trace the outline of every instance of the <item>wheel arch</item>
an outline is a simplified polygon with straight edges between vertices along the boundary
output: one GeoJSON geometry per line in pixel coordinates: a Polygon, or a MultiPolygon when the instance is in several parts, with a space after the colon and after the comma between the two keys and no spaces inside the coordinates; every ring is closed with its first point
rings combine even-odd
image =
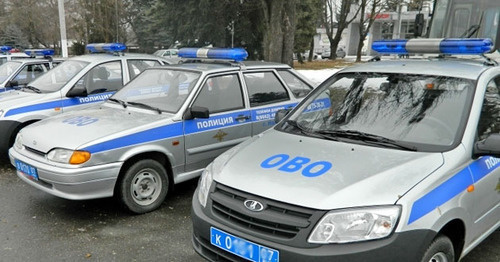
{"type": "Polygon", "coordinates": [[[454,251],[455,255],[455,260],[458,261],[461,256],[464,246],[465,240],[466,228],[465,224],[462,220],[458,219],[453,219],[445,224],[440,230],[437,235],[437,236],[441,235],[445,235],[450,239],[453,244],[454,251]]]}
{"type": "Polygon", "coordinates": [[[32,119],[27,121],[21,122],[15,127],[10,135],[8,142],[9,143],[8,146],[11,147],[14,143],[17,135],[21,129],[27,126],[36,122],[40,121],[42,119],[32,119]]]}
{"type": "Polygon", "coordinates": [[[129,156],[124,162],[120,169],[117,181],[114,188],[114,196],[117,192],[117,188],[120,183],[117,182],[122,179],[123,179],[125,172],[135,163],[141,160],[147,159],[151,159],[156,161],[160,163],[165,169],[167,173],[168,178],[170,182],[168,188],[169,194],[173,188],[173,171],[171,162],[168,156],[164,152],[158,151],[149,151],[147,152],[141,152],[134,155],[129,156]]]}

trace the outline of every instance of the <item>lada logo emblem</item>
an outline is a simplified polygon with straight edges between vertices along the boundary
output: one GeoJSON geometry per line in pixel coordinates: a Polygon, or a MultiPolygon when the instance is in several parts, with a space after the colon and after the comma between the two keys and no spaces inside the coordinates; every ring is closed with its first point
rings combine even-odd
{"type": "Polygon", "coordinates": [[[35,147],[37,144],[36,139],[35,141],[34,139],[32,143],[35,147]]]}
{"type": "Polygon", "coordinates": [[[255,200],[247,200],[245,201],[244,202],[244,206],[248,209],[252,211],[257,212],[262,211],[264,209],[264,205],[261,203],[255,200]]]}

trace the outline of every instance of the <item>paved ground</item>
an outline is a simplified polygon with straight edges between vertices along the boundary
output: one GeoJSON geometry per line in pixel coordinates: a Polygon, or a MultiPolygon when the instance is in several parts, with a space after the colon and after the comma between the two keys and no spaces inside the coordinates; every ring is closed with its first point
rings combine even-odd
{"type": "MultiPolygon", "coordinates": [[[[197,181],[192,181],[179,185],[159,210],[143,215],[131,215],[118,207],[113,199],[86,201],[71,201],[57,198],[31,187],[18,179],[10,165],[0,160],[0,261],[16,262],[45,261],[203,261],[191,248],[191,238],[190,203],[197,181]]],[[[500,231],[497,231],[462,261],[467,262],[500,262],[500,231]]]]}

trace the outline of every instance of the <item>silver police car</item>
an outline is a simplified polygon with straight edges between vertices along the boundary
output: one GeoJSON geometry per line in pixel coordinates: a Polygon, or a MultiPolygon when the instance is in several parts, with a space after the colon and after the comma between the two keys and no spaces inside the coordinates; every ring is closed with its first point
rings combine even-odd
{"type": "Polygon", "coordinates": [[[44,120],[24,128],[19,132],[14,146],[9,151],[12,164],[16,166],[18,176],[27,183],[50,194],[69,199],[89,199],[116,196],[125,207],[136,213],[149,212],[159,207],[173,185],[199,176],[204,168],[217,156],[228,149],[274,125],[275,111],[294,107],[314,86],[287,65],[261,62],[239,62],[247,53],[241,49],[215,49],[181,49],[179,55],[185,57],[231,58],[237,61],[187,61],[182,64],[147,69],[109,99],[106,103],[83,110],[74,111],[44,120]]]}
{"type": "Polygon", "coordinates": [[[93,53],[70,58],[59,65],[23,87],[19,90],[12,90],[0,94],[0,144],[0,154],[5,154],[13,144],[17,133],[21,128],[39,120],[73,110],[79,110],[94,103],[102,102],[108,98],[146,68],[159,65],[168,64],[167,60],[151,55],[121,53],[126,47],[120,44],[90,44],[86,47],[93,53]]]}
{"type": "MultiPolygon", "coordinates": [[[[458,261],[500,226],[500,65],[490,58],[477,56],[466,59],[443,56],[416,59],[370,62],[342,70],[322,83],[290,113],[279,111],[276,116],[284,119],[273,128],[229,150],[217,158],[204,170],[192,201],[193,241],[196,252],[210,261],[431,261],[449,262],[458,261]]],[[[483,39],[447,40],[416,39],[376,42],[373,47],[380,52],[425,52],[438,48],[444,54],[490,52],[492,41],[483,39]]]]}

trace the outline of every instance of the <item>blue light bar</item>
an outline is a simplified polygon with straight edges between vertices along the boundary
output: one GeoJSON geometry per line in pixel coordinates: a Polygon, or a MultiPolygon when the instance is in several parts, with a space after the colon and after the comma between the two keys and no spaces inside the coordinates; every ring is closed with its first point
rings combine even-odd
{"type": "Polygon", "coordinates": [[[12,48],[13,47],[7,46],[0,46],[0,51],[3,52],[9,52],[12,48]]]}
{"type": "Polygon", "coordinates": [[[241,48],[181,48],[178,53],[178,56],[182,58],[197,58],[214,59],[218,59],[233,60],[238,62],[244,60],[249,56],[245,49],[241,48]]]}
{"type": "Polygon", "coordinates": [[[382,40],[374,41],[372,45],[372,49],[380,53],[387,54],[404,54],[415,53],[434,54],[477,55],[486,53],[491,51],[493,47],[493,42],[489,39],[470,38],[472,39],[418,39],[402,40],[398,39],[394,40],[382,40]]]}
{"type": "Polygon", "coordinates": [[[33,57],[38,56],[44,56],[42,57],[49,56],[53,56],[55,52],[54,49],[26,49],[25,52],[28,55],[33,57]]]}
{"type": "Polygon", "coordinates": [[[92,53],[112,52],[119,52],[124,50],[127,48],[125,44],[119,43],[91,43],[86,46],[87,50],[88,50],[92,53]]]}

